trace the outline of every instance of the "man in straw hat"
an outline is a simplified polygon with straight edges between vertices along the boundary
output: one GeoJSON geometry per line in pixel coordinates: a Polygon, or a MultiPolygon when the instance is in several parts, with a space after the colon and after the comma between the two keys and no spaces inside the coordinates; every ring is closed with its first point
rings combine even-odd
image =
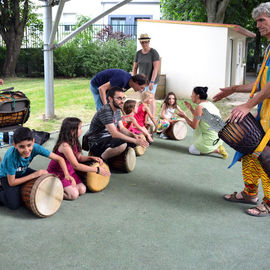
{"type": "MultiPolygon", "coordinates": [[[[142,47],[142,49],[138,51],[137,52],[134,59],[132,74],[136,75],[139,69],[139,73],[144,74],[146,75],[149,82],[149,85],[144,89],[148,91],[149,91],[155,96],[156,91],[158,82],[159,80],[160,58],[158,53],[155,49],[151,48],[150,47],[150,40],[151,38],[147,35],[149,34],[141,34],[139,38],[137,39],[139,40],[142,47]]],[[[152,101],[150,105],[153,116],[155,116],[156,110],[156,108],[155,99],[152,99],[152,101]]]]}
{"type": "MultiPolygon", "coordinates": [[[[270,77],[268,72],[270,64],[270,46],[268,46],[266,51],[262,68],[256,81],[245,85],[238,85],[219,89],[222,90],[214,98],[215,102],[220,100],[234,93],[240,93],[238,92],[246,93],[252,90],[251,97],[247,102],[234,108],[230,117],[231,121],[242,121],[245,116],[258,104],[258,113],[257,118],[266,133],[269,129],[270,117],[269,109],[270,111],[270,77]],[[258,91],[258,93],[253,97],[254,91],[258,91]]],[[[244,184],[244,190],[241,192],[235,192],[232,194],[228,194],[223,197],[226,201],[237,202],[257,205],[258,201],[258,191],[259,179],[261,178],[264,194],[263,203],[246,211],[250,215],[260,217],[270,215],[270,181],[269,177],[263,169],[258,159],[252,155],[246,155],[242,157],[242,169],[244,184]]],[[[261,35],[267,37],[265,38],[270,39],[270,2],[262,3],[253,10],[252,15],[253,19],[256,21],[257,27],[261,35]]],[[[263,150],[265,146],[262,145],[264,138],[255,151],[259,153],[263,150]],[[260,146],[262,150],[257,150],[260,146]]],[[[236,154],[236,161],[239,157],[236,154]]],[[[266,144],[269,140],[267,138],[266,144]]]]}

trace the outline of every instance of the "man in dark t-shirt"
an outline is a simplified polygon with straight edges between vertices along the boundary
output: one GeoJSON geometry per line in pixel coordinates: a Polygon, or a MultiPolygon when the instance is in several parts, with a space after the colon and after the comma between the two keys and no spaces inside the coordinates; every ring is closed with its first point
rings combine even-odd
{"type": "Polygon", "coordinates": [[[97,111],[105,104],[107,104],[106,93],[111,87],[116,86],[120,87],[124,91],[129,90],[127,89],[132,88],[136,91],[143,91],[148,84],[148,82],[145,75],[139,74],[132,76],[126,71],[119,69],[106,69],[96,74],[95,77],[91,79],[90,88],[92,93],[94,97],[95,102],[97,111]]]}
{"type": "Polygon", "coordinates": [[[143,139],[139,136],[134,134],[124,127],[121,119],[121,115],[120,110],[123,106],[125,98],[124,91],[119,87],[112,87],[108,92],[108,97],[109,103],[103,105],[100,109],[94,116],[91,122],[88,132],[84,136],[83,141],[84,143],[87,139],[88,149],[83,146],[84,150],[89,150],[94,156],[98,156],[106,160],[114,156],[120,155],[128,146],[133,146],[139,145],[146,148],[149,144],[143,139]]]}

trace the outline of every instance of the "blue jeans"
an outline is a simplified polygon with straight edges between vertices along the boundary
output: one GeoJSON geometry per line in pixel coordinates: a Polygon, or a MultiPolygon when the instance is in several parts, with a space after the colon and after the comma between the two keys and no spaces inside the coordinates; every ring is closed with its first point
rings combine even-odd
{"type": "MultiPolygon", "coordinates": [[[[21,186],[23,185],[11,186],[8,183],[7,177],[4,177],[0,179],[2,185],[0,188],[0,202],[4,205],[10,209],[15,210],[19,208],[22,204],[21,195],[21,186]]],[[[27,168],[26,172],[25,173],[22,177],[26,176],[35,172],[36,171],[30,168],[27,168]]],[[[16,177],[19,178],[21,177],[16,177]]]]}
{"type": "Polygon", "coordinates": [[[90,85],[90,89],[93,95],[96,106],[96,110],[99,111],[99,110],[103,105],[102,100],[101,100],[98,87],[96,87],[91,84],[90,85]]]}
{"type": "Polygon", "coordinates": [[[144,90],[145,91],[150,91],[155,97],[156,90],[157,88],[157,84],[155,84],[154,83],[153,88],[152,90],[149,90],[149,86],[146,86],[144,90]]]}

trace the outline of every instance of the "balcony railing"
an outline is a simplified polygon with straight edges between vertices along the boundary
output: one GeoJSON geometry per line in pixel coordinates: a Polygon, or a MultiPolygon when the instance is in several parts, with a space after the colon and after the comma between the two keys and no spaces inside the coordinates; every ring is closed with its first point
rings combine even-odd
{"type": "MultiPolygon", "coordinates": [[[[113,33],[121,33],[125,35],[129,39],[136,39],[137,31],[137,25],[107,25],[95,24],[81,32],[86,34],[93,40],[102,39],[102,33],[107,32],[103,30],[110,28],[113,33]]],[[[43,32],[42,27],[34,25],[30,26],[25,28],[24,34],[24,38],[22,44],[22,48],[43,48],[43,32]]],[[[75,25],[69,25],[59,25],[56,35],[56,42],[61,40],[68,35],[75,29],[75,25]]],[[[5,46],[5,44],[0,35],[0,46],[5,46]]]]}

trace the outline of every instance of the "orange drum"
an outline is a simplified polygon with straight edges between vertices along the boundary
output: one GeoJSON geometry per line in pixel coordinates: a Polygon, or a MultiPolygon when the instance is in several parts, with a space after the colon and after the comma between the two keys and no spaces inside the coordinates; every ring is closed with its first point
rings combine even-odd
{"type": "Polygon", "coordinates": [[[181,119],[173,123],[171,123],[169,127],[166,131],[167,134],[170,139],[177,140],[181,140],[185,138],[187,133],[187,126],[185,120],[181,119]]]}
{"type": "Polygon", "coordinates": [[[126,173],[133,171],[135,167],[136,163],[136,155],[135,151],[132,147],[128,147],[123,153],[108,160],[109,166],[113,169],[119,171],[128,172],[126,173]]]}
{"type": "Polygon", "coordinates": [[[52,215],[56,213],[60,207],[62,202],[64,193],[62,184],[59,178],[51,174],[47,174],[39,177],[35,179],[29,181],[22,185],[21,189],[21,193],[22,199],[26,206],[36,215],[40,217],[47,217],[52,215]]]}
{"type": "MultiPolygon", "coordinates": [[[[137,146],[133,149],[135,149],[136,156],[141,156],[145,153],[146,149],[147,148],[137,145],[139,146],[137,146]]],[[[140,136],[143,137],[144,140],[146,140],[145,136],[141,134],[140,136]]]]}
{"type": "MultiPolygon", "coordinates": [[[[90,191],[94,192],[98,192],[101,191],[106,188],[109,183],[110,179],[110,176],[105,176],[98,174],[94,172],[88,172],[86,178],[86,184],[90,191]]],[[[95,164],[91,165],[93,167],[102,167],[109,171],[110,171],[109,166],[105,163],[104,163],[100,166],[100,164],[98,163],[93,163],[95,164]]]]}

